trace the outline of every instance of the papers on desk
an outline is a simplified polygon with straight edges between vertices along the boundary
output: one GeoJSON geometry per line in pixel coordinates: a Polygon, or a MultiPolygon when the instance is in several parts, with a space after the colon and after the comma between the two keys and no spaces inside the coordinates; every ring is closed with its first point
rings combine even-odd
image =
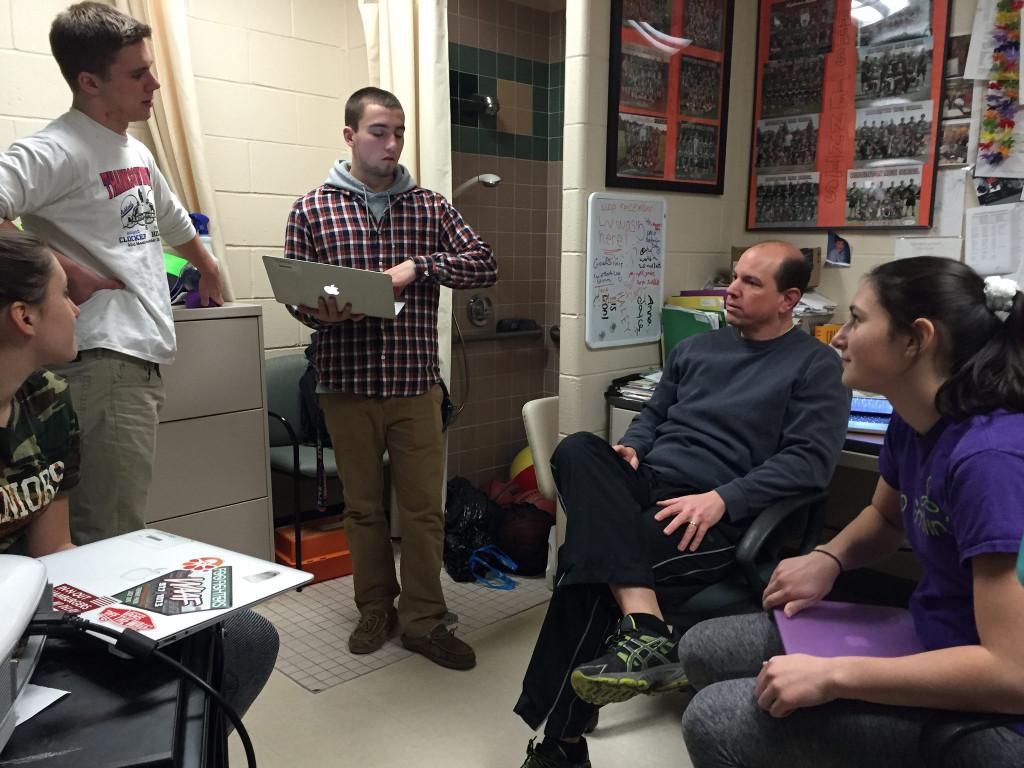
{"type": "Polygon", "coordinates": [[[800,300],[794,309],[794,314],[797,316],[812,314],[831,314],[836,309],[836,303],[816,291],[811,290],[804,293],[800,300]]]}
{"type": "Polygon", "coordinates": [[[23,689],[15,705],[16,721],[16,726],[30,719],[63,697],[67,695],[67,691],[36,685],[29,683],[23,689]]]}
{"type": "Polygon", "coordinates": [[[616,395],[626,399],[641,402],[646,402],[651,398],[662,375],[661,369],[644,373],[638,372],[630,376],[615,379],[609,387],[608,394],[616,395]]]}

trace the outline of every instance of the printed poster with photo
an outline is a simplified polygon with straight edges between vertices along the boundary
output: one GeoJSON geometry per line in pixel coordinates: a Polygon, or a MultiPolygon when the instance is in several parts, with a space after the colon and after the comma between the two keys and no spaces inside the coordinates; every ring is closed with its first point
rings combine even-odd
{"type": "Polygon", "coordinates": [[[849,171],[846,199],[846,224],[860,223],[865,225],[882,226],[896,224],[911,224],[917,220],[921,201],[922,168],[919,164],[884,168],[849,171]]]}
{"type": "Polygon", "coordinates": [[[819,173],[814,172],[797,174],[763,175],[758,177],[755,214],[757,223],[763,227],[791,228],[807,226],[817,221],[817,208],[819,193],[819,173]]]}
{"type": "Polygon", "coordinates": [[[759,121],[756,130],[756,151],[755,166],[758,170],[767,169],[791,171],[813,169],[815,165],[819,128],[819,116],[815,114],[759,121]]]}
{"type": "Polygon", "coordinates": [[[770,13],[769,59],[800,57],[828,53],[832,48],[832,34],[834,23],[835,0],[783,0],[772,4],[770,13]]]}

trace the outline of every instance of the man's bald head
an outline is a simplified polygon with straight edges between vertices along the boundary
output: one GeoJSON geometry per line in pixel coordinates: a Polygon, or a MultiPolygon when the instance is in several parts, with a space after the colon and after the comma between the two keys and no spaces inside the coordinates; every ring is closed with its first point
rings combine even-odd
{"type": "Polygon", "coordinates": [[[807,289],[811,274],[811,265],[800,249],[790,243],[783,241],[766,241],[752,246],[745,251],[743,255],[756,250],[756,257],[774,260],[778,264],[773,271],[777,289],[781,293],[791,288],[796,288],[802,296],[807,289]]]}

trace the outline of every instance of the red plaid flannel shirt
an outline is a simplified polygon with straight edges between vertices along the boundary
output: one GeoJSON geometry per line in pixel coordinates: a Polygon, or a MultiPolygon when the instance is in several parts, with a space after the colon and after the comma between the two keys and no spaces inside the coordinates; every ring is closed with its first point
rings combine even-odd
{"type": "Polygon", "coordinates": [[[304,324],[319,331],[315,362],[321,388],[377,397],[422,395],[440,380],[437,333],[437,318],[440,284],[456,289],[489,286],[497,280],[497,266],[491,249],[465,222],[459,212],[439,194],[419,187],[393,196],[389,210],[376,223],[360,195],[324,184],[295,201],[287,223],[285,257],[382,272],[411,258],[416,264],[417,279],[404,290],[405,308],[394,321],[368,317],[360,321],[325,325],[289,306],[288,311],[304,324]]]}

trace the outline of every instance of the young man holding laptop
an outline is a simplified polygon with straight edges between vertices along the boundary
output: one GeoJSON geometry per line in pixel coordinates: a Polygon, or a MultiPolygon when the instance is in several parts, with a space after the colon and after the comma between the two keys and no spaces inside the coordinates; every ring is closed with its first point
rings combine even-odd
{"type": "Polygon", "coordinates": [[[404,646],[443,666],[467,670],[475,665],[474,651],[445,627],[446,605],[440,582],[444,526],[442,500],[444,455],[441,412],[442,393],[438,361],[437,318],[440,287],[469,288],[493,285],[498,274],[491,248],[481,240],[444,196],[420,187],[398,161],[404,145],[405,115],[395,95],[373,87],[356,91],[346,103],[344,137],[352,153],[351,161],[339,160],[331,169],[326,182],[297,200],[288,219],[285,248],[287,258],[381,272],[391,276],[395,297],[406,304],[394,320],[354,314],[349,303],[340,307],[334,296],[320,296],[317,306],[288,307],[300,321],[319,332],[315,359],[320,399],[344,488],[347,537],[353,558],[355,598],[361,617],[348,642],[352,653],[371,653],[379,649],[397,626],[404,646]],[[383,453],[389,452],[392,479],[401,509],[402,548],[400,589],[383,504],[383,453]]]}

